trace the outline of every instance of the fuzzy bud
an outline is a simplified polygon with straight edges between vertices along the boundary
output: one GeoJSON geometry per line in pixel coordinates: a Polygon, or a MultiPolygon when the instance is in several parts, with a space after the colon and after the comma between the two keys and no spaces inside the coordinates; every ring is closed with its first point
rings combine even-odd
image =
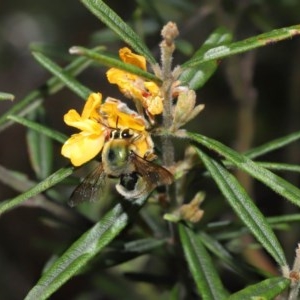
{"type": "Polygon", "coordinates": [[[173,122],[171,129],[171,130],[175,132],[178,129],[197,116],[204,108],[204,104],[202,104],[195,106],[196,102],[196,93],[192,90],[187,89],[179,93],[179,94],[176,106],[175,106],[173,122]]]}
{"type": "Polygon", "coordinates": [[[203,202],[205,195],[204,193],[200,192],[195,195],[195,196],[190,203],[182,205],[181,207],[171,214],[166,214],[164,215],[164,219],[172,222],[178,222],[182,220],[187,221],[192,223],[196,223],[200,221],[203,217],[204,211],[200,209],[199,205],[203,202]]]}

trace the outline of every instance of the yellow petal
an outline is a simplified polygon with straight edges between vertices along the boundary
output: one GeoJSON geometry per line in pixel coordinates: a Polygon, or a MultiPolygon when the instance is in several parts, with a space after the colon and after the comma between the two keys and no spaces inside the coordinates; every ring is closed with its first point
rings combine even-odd
{"type": "Polygon", "coordinates": [[[82,131],[86,131],[87,132],[100,135],[102,133],[103,129],[104,126],[100,123],[96,121],[88,119],[82,119],[80,115],[73,109],[68,111],[68,113],[64,115],[64,122],[68,125],[76,128],[82,131]]]}
{"type": "Polygon", "coordinates": [[[138,75],[131,74],[115,68],[112,68],[107,71],[107,77],[108,81],[112,84],[117,84],[120,90],[125,96],[129,98],[133,98],[133,94],[132,90],[136,84],[136,83],[139,79],[138,75]]]}
{"type": "Polygon", "coordinates": [[[81,116],[82,118],[83,119],[94,118],[96,117],[97,119],[98,114],[97,112],[101,104],[102,100],[102,94],[100,93],[93,93],[91,94],[90,94],[86,102],[81,116]]]}
{"type": "Polygon", "coordinates": [[[160,88],[153,82],[149,82],[149,81],[144,83],[146,89],[148,90],[149,94],[144,100],[145,102],[144,107],[153,115],[161,114],[163,110],[163,99],[161,96],[160,88]]]}
{"type": "Polygon", "coordinates": [[[153,97],[155,98],[151,98],[147,99],[146,104],[147,102],[147,110],[151,113],[149,114],[156,115],[161,114],[163,111],[163,107],[162,98],[160,97],[153,97]]]}
{"type": "Polygon", "coordinates": [[[153,153],[154,144],[149,134],[145,131],[139,135],[137,139],[134,140],[130,146],[131,150],[133,150],[139,156],[144,158],[146,154],[150,154],[153,153]]]}
{"type": "Polygon", "coordinates": [[[123,62],[131,64],[136,66],[144,70],[146,70],[146,61],[145,57],[133,53],[129,48],[125,47],[119,50],[119,55],[123,62]]]}
{"type": "Polygon", "coordinates": [[[156,84],[153,82],[149,81],[145,81],[144,84],[145,88],[153,95],[158,96],[156,95],[160,95],[160,89],[157,84],[156,84]]]}
{"type": "Polygon", "coordinates": [[[124,71],[114,68],[110,68],[106,73],[107,78],[110,83],[113,84],[117,84],[118,82],[118,78],[121,76],[123,76],[124,71]]]}
{"type": "Polygon", "coordinates": [[[138,76],[124,71],[116,68],[112,68],[108,70],[106,74],[109,82],[113,84],[123,85],[135,80],[138,76]]]}
{"type": "Polygon", "coordinates": [[[67,141],[66,141],[61,150],[61,154],[66,157],[69,158],[74,166],[79,166],[90,160],[96,156],[102,149],[104,142],[104,135],[101,136],[97,135],[86,135],[82,133],[72,135],[67,141]]]}
{"type": "Polygon", "coordinates": [[[81,117],[77,112],[76,110],[72,109],[68,111],[69,112],[64,115],[64,121],[67,125],[75,127],[75,126],[71,125],[77,122],[81,121],[81,117]]]}
{"type": "Polygon", "coordinates": [[[139,131],[145,131],[145,120],[134,111],[128,108],[128,106],[122,102],[116,99],[112,98],[107,98],[105,103],[101,107],[101,111],[106,117],[107,125],[112,128],[121,128],[119,129],[130,128],[139,131]]]}

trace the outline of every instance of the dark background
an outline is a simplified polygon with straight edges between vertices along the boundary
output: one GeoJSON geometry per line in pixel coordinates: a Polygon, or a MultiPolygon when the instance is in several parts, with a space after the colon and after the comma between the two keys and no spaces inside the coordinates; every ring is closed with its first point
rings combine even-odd
{"type": "MultiPolygon", "coordinates": [[[[297,37],[241,55],[223,60],[218,70],[205,86],[198,93],[198,101],[206,105],[204,112],[194,121],[189,124],[189,129],[207,135],[241,151],[300,129],[300,39],[297,37]]],[[[78,1],[71,0],[59,1],[5,0],[0,3],[0,91],[14,93],[16,103],[31,91],[41,86],[50,76],[31,56],[29,45],[36,42],[45,44],[55,52],[52,58],[63,66],[68,60],[68,49],[74,45],[93,46],[97,44],[107,44],[108,50],[116,52],[124,43],[115,41],[108,43],[98,39],[96,33],[104,29],[104,25],[98,20],[78,1]]],[[[158,44],[160,40],[159,29],[169,20],[176,21],[181,33],[180,39],[189,45],[176,53],[174,60],[177,65],[189,58],[189,47],[195,50],[201,45],[213,30],[220,26],[225,26],[233,32],[235,41],[241,39],[274,29],[299,23],[300,4],[297,0],[267,1],[181,1],[153,1],[155,9],[151,9],[142,1],[106,1],[121,17],[143,33],[147,44],[158,59],[158,44]],[[148,23],[143,27],[138,26],[140,21],[148,23]]],[[[54,248],[61,250],[75,238],[76,234],[69,229],[57,228],[45,222],[45,212],[37,208],[20,207],[0,217],[0,299],[21,299],[36,282],[44,265],[52,254],[54,248]]],[[[7,168],[27,174],[30,179],[36,179],[29,160],[26,142],[26,129],[20,125],[14,125],[0,133],[0,164],[7,168]]],[[[69,108],[82,108],[82,100],[66,88],[58,93],[47,98],[44,105],[48,124],[67,134],[71,131],[63,123],[62,116],[69,108]]],[[[292,207],[261,185],[246,180],[245,183],[262,210],[267,215],[277,215],[284,212],[298,212],[292,207]]],[[[79,76],[80,81],[96,91],[101,91],[107,96],[120,96],[117,90],[108,86],[104,75],[105,69],[100,67],[92,67],[79,76]]],[[[299,143],[269,155],[265,160],[299,163],[299,143]]],[[[296,230],[288,238],[285,234],[281,237],[291,262],[298,235],[296,230]]],[[[66,162],[60,155],[60,145],[54,145],[53,171],[62,166],[66,162]]],[[[19,193],[0,182],[0,200],[11,198],[19,193]]],[[[76,284],[76,278],[56,295],[52,299],[63,299],[76,284]]],[[[3,100],[0,104],[0,113],[6,112],[14,103],[3,100]]],[[[281,174],[295,184],[299,186],[299,176],[294,174],[281,174]]]]}

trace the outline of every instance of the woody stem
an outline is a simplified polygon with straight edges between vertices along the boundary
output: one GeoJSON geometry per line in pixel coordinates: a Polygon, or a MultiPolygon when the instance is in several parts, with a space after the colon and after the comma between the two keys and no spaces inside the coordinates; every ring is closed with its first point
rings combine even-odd
{"type": "MultiPolygon", "coordinates": [[[[169,22],[162,30],[163,41],[160,46],[161,48],[162,79],[163,83],[162,85],[163,103],[163,127],[167,130],[171,127],[173,119],[172,92],[172,85],[174,80],[172,73],[172,55],[175,49],[174,39],[179,34],[175,23],[169,22]]],[[[163,159],[165,166],[169,166],[174,163],[174,149],[172,141],[170,136],[162,136],[163,159]]]]}

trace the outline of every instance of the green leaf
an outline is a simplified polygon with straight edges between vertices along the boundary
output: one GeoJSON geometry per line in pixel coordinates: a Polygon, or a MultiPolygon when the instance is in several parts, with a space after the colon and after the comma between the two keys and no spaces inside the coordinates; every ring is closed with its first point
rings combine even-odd
{"type": "Polygon", "coordinates": [[[191,229],[188,228],[182,224],[179,224],[179,233],[181,242],[186,259],[190,270],[197,287],[199,295],[205,300],[210,299],[217,299],[215,300],[227,299],[227,292],[225,291],[221,281],[215,268],[211,258],[202,243],[200,238],[194,234],[191,229]]]}
{"type": "Polygon", "coordinates": [[[227,250],[218,240],[204,232],[200,232],[199,235],[204,246],[224,263],[228,265],[233,270],[239,274],[241,276],[246,276],[244,275],[244,271],[236,261],[235,257],[230,254],[227,250]]]}
{"type": "Polygon", "coordinates": [[[168,241],[165,239],[149,238],[145,238],[143,239],[135,240],[124,244],[124,251],[127,252],[143,253],[148,252],[152,250],[165,244],[168,241]]]}
{"type": "MultiPolygon", "coordinates": [[[[31,165],[38,179],[43,179],[50,175],[51,173],[53,162],[53,147],[52,140],[47,136],[43,134],[38,131],[29,128],[26,135],[27,145],[31,165]]],[[[31,113],[30,118],[38,119],[40,123],[44,123],[45,113],[44,109],[41,107],[35,111],[31,113]]]]}
{"type": "Polygon", "coordinates": [[[26,127],[30,128],[46,136],[47,136],[60,143],[64,143],[67,139],[67,136],[61,133],[43,125],[27,119],[25,118],[20,117],[12,115],[9,115],[7,118],[25,126],[26,127]]]}
{"type": "Polygon", "coordinates": [[[145,202],[148,197],[144,197],[134,202],[119,203],[89,230],[85,233],[75,242],[71,246],[66,252],[62,254],[42,276],[38,282],[26,296],[25,300],[41,300],[46,299],[56,291],[68,280],[79,272],[82,267],[84,266],[121,232],[127,225],[130,219],[145,202]]]}
{"type": "Polygon", "coordinates": [[[232,149],[215,140],[199,134],[192,133],[188,133],[188,135],[191,139],[204,146],[218,153],[227,159],[231,164],[244,171],[263,183],[277,193],[286,198],[295,204],[300,206],[300,190],[295,186],[268,170],[260,166],[254,162],[244,155],[238,153],[232,149]]]}
{"type": "Polygon", "coordinates": [[[238,216],[246,225],[259,242],[263,245],[264,249],[269,252],[276,262],[281,266],[285,266],[287,263],[282,249],[274,233],[266,220],[260,211],[255,205],[244,189],[239,183],[237,179],[219,163],[209,157],[197,148],[196,151],[220,189],[223,194],[238,216]]]}
{"type": "Polygon", "coordinates": [[[53,160],[53,152],[52,141],[46,136],[36,131],[29,129],[26,134],[27,144],[30,162],[33,169],[37,178],[42,179],[46,178],[51,173],[53,160]]]}
{"type": "Polygon", "coordinates": [[[123,244],[120,246],[115,248],[111,247],[112,250],[104,253],[96,263],[96,267],[97,269],[110,267],[121,264],[128,261],[150,252],[167,244],[167,239],[162,239],[146,238],[144,239],[131,241],[123,244]]]}
{"type": "MultiPolygon", "coordinates": [[[[39,193],[32,195],[28,201],[22,203],[22,205],[31,206],[36,208],[38,207],[48,212],[63,223],[69,226],[81,228],[87,226],[87,222],[78,215],[71,214],[69,209],[67,207],[47,198],[49,196],[54,199],[60,202],[65,201],[64,197],[60,192],[58,196],[53,188],[46,191],[47,196],[43,194],[39,193]]],[[[30,180],[26,174],[13,170],[8,169],[0,165],[0,181],[4,184],[8,186],[12,189],[18,192],[22,193],[36,186],[37,182],[30,180]]]]}
{"type": "MultiPolygon", "coordinates": [[[[117,272],[100,272],[96,270],[95,275],[91,281],[91,289],[87,285],[78,291],[76,291],[76,296],[75,296],[66,300],[89,300],[93,299],[98,300],[103,299],[107,299],[137,300],[145,300],[144,293],[138,289],[134,288],[133,284],[130,284],[128,278],[124,276],[120,276],[117,272]],[[101,294],[101,296],[95,296],[95,294],[101,294]]],[[[60,298],[60,296],[56,296],[54,298],[60,298]]]]}
{"type": "Polygon", "coordinates": [[[49,71],[58,78],[70,89],[76,94],[82,98],[85,99],[89,96],[88,95],[92,93],[92,91],[83,85],[73,77],[66,71],[61,68],[50,59],[43,54],[38,52],[32,52],[32,54],[37,61],[49,71]]]}
{"type": "Polygon", "coordinates": [[[10,200],[2,201],[0,204],[0,216],[5,212],[6,212],[21,204],[28,199],[44,191],[53,186],[61,181],[65,178],[72,174],[73,170],[73,166],[68,168],[62,168],[57,171],[44,180],[33,187],[31,188],[27,191],[10,200]]]}
{"type": "MultiPolygon", "coordinates": [[[[218,67],[218,63],[215,59],[214,61],[205,62],[198,66],[189,68],[185,68],[180,76],[179,80],[181,81],[182,85],[188,85],[190,88],[195,90],[202,87],[213,74],[218,67]]],[[[198,57],[202,57],[204,54],[206,52],[213,47],[227,44],[231,41],[232,37],[230,33],[224,28],[219,28],[213,32],[200,48],[193,56],[192,59],[196,59],[198,57]]]]}
{"type": "Polygon", "coordinates": [[[160,79],[156,77],[156,76],[141,69],[135,66],[121,61],[108,56],[108,55],[98,53],[94,50],[90,50],[86,48],[78,46],[74,46],[70,49],[70,53],[74,54],[83,55],[91,59],[109,67],[113,67],[139,76],[149,80],[149,81],[160,82],[160,79]]]}
{"type": "Polygon", "coordinates": [[[112,10],[101,0],[81,0],[84,5],[98,18],[111,29],[126,43],[133,49],[138,53],[144,56],[149,63],[153,65],[157,63],[147,47],[137,34],[130,28],[126,22],[125,22],[112,10]]]}
{"type": "Polygon", "coordinates": [[[159,300],[175,300],[182,299],[182,288],[179,283],[177,283],[169,290],[167,290],[160,294],[159,300]]]}
{"type": "MultiPolygon", "coordinates": [[[[7,115],[16,115],[23,116],[27,114],[35,109],[42,103],[43,99],[47,96],[55,93],[64,87],[64,83],[59,79],[55,76],[46,81],[46,82],[39,90],[35,90],[28,94],[25,98],[18,102],[10,109],[0,117],[0,131],[3,130],[13,123],[7,119],[7,115]]],[[[79,57],[70,64],[64,68],[65,72],[73,76],[74,76],[80,73],[90,65],[92,61],[84,57],[79,57]]]]}
{"type": "Polygon", "coordinates": [[[294,222],[299,222],[300,220],[300,214],[290,214],[288,215],[284,215],[269,217],[267,219],[268,223],[271,224],[285,223],[294,222]]]}
{"type": "Polygon", "coordinates": [[[258,165],[264,168],[273,170],[278,171],[283,171],[298,172],[299,174],[300,170],[300,166],[299,165],[295,165],[282,163],[264,162],[256,162],[258,165]]]}
{"type": "Polygon", "coordinates": [[[300,25],[294,25],[294,26],[273,30],[269,32],[258,35],[244,40],[227,45],[218,46],[210,49],[201,55],[186,62],[182,65],[182,68],[195,67],[199,66],[203,63],[208,61],[215,60],[230,56],[236,54],[241,53],[252,50],[256,48],[264,46],[269,45],[282,40],[289,39],[300,34],[300,25]]]}
{"type": "MultiPolygon", "coordinates": [[[[4,184],[19,192],[22,192],[29,189],[34,186],[37,183],[28,179],[28,176],[23,173],[13,170],[8,169],[3,166],[0,165],[0,181],[4,184]]],[[[0,205],[1,206],[2,201],[0,205]]]]}
{"type": "Polygon", "coordinates": [[[13,94],[8,93],[0,92],[0,101],[4,100],[8,100],[13,101],[15,97],[14,96],[13,94]]]}
{"type": "Polygon", "coordinates": [[[274,299],[281,293],[289,287],[290,283],[291,283],[289,279],[282,277],[275,277],[273,278],[267,279],[256,284],[251,285],[240,291],[232,295],[227,299],[232,300],[255,299],[261,299],[270,300],[274,299]]]}
{"type": "Polygon", "coordinates": [[[244,153],[244,155],[245,155],[252,159],[270,152],[281,148],[286,146],[300,139],[300,131],[298,131],[293,133],[277,139],[273,140],[258,147],[252,149],[244,153]]]}

